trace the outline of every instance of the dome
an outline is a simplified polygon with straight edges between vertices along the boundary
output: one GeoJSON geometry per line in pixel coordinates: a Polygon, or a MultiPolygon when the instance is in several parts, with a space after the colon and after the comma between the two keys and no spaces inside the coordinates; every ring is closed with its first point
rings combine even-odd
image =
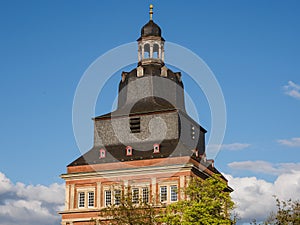
{"type": "Polygon", "coordinates": [[[141,37],[152,36],[157,36],[161,37],[161,29],[157,24],[152,21],[154,20],[150,20],[149,22],[142,27],[141,32],[141,37]]]}

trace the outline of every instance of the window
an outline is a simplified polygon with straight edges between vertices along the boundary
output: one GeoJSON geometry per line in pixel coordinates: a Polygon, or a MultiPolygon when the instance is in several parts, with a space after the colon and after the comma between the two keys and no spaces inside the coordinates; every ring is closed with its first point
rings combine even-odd
{"type": "Polygon", "coordinates": [[[143,189],[142,187],[142,199],[143,203],[148,203],[149,201],[149,191],[148,187],[144,187],[143,189]]]}
{"type": "Polygon", "coordinates": [[[106,157],[106,153],[105,149],[100,149],[100,154],[99,159],[105,158],[106,157]]]}
{"type": "Polygon", "coordinates": [[[107,206],[111,205],[112,201],[112,194],[111,190],[106,190],[105,193],[105,206],[107,206]]]}
{"type": "Polygon", "coordinates": [[[166,202],[167,200],[167,186],[161,186],[160,189],[160,202],[166,202]]]}
{"type": "Polygon", "coordinates": [[[153,153],[159,153],[160,151],[160,149],[159,144],[154,144],[153,147],[153,153]]]}
{"type": "Polygon", "coordinates": [[[114,193],[114,204],[116,205],[120,205],[121,203],[121,190],[115,190],[114,193]]]}
{"type": "Polygon", "coordinates": [[[83,208],[85,205],[85,193],[83,192],[79,192],[78,197],[78,206],[79,208],[83,208]]]}
{"type": "Polygon", "coordinates": [[[136,117],[134,118],[130,118],[130,127],[131,133],[140,133],[140,117],[136,117]]]}
{"type": "Polygon", "coordinates": [[[132,156],[132,147],[131,146],[127,146],[126,149],[126,156],[132,156]]]}
{"type": "Polygon", "coordinates": [[[150,45],[149,44],[145,44],[144,47],[144,58],[149,58],[150,56],[150,45]]]}
{"type": "Polygon", "coordinates": [[[88,192],[88,207],[94,207],[94,192],[88,192]]]}
{"type": "Polygon", "coordinates": [[[132,202],[135,203],[139,203],[139,188],[132,188],[132,202]]]}
{"type": "Polygon", "coordinates": [[[178,199],[177,191],[178,193],[177,189],[177,185],[171,185],[170,188],[170,201],[173,202],[177,201],[178,199]]]}
{"type": "Polygon", "coordinates": [[[159,45],[158,44],[154,44],[153,47],[153,58],[159,58],[159,45]]]}

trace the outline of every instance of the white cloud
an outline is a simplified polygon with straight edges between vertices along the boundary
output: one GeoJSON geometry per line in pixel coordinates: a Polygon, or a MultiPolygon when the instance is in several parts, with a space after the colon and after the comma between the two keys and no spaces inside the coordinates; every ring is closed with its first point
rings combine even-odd
{"type": "Polygon", "coordinates": [[[296,138],[287,139],[283,139],[277,140],[277,142],[283,145],[290,147],[300,147],[300,137],[294,137],[296,138]]]}
{"type": "Polygon", "coordinates": [[[60,218],[56,211],[60,210],[63,206],[64,200],[64,185],[55,183],[49,186],[39,185],[26,185],[22,183],[13,184],[4,174],[0,172],[0,225],[13,225],[17,224],[28,225],[41,225],[39,224],[47,225],[60,224],[59,222],[60,218]]]}
{"type": "Polygon", "coordinates": [[[235,151],[244,149],[250,146],[250,144],[244,143],[239,143],[235,142],[237,143],[225,144],[219,145],[215,144],[211,144],[207,146],[206,152],[208,156],[214,156],[221,150],[226,150],[235,151]]]}
{"type": "Polygon", "coordinates": [[[0,171],[0,195],[7,192],[8,191],[12,188],[12,184],[10,180],[2,173],[0,171]]]}
{"type": "Polygon", "coordinates": [[[221,145],[221,149],[228,150],[232,150],[232,151],[245,149],[246,148],[250,146],[250,144],[244,143],[234,143],[230,144],[225,144],[221,145]]]}
{"type": "Polygon", "coordinates": [[[299,170],[300,172],[300,163],[280,163],[274,164],[269,162],[263,161],[243,161],[239,162],[232,162],[228,164],[229,167],[236,170],[244,170],[253,172],[257,173],[261,173],[273,175],[280,175],[286,173],[288,173],[299,170]]]}
{"type": "Polygon", "coordinates": [[[291,81],[288,81],[288,84],[284,86],[283,85],[284,92],[285,94],[297,99],[300,99],[300,85],[297,84],[291,81]]]}
{"type": "Polygon", "coordinates": [[[276,211],[276,205],[275,200],[273,196],[276,195],[279,199],[284,200],[291,199],[295,200],[299,199],[300,187],[300,170],[294,170],[287,173],[282,174],[278,176],[274,183],[270,182],[254,177],[234,177],[230,175],[225,175],[228,180],[229,184],[234,190],[231,194],[233,200],[236,204],[237,208],[235,210],[238,214],[241,219],[239,222],[240,224],[244,223],[248,223],[255,219],[258,221],[264,221],[271,211],[276,211]]]}

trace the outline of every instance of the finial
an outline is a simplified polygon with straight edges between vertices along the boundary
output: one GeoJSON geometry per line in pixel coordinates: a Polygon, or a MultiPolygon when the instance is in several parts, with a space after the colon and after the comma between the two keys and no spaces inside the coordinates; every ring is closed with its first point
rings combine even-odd
{"type": "Polygon", "coordinates": [[[153,12],[153,6],[154,5],[150,4],[150,9],[149,14],[150,16],[150,20],[152,20],[153,12]]]}

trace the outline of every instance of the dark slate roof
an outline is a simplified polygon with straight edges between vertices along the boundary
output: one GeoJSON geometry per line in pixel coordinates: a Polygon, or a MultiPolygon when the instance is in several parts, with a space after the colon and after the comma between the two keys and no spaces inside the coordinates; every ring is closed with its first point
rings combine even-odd
{"type": "MultiPolygon", "coordinates": [[[[144,68],[144,76],[161,76],[161,68],[165,65],[163,64],[148,64],[150,65],[145,65],[141,66],[144,68]]],[[[126,85],[128,81],[132,81],[140,78],[138,77],[137,76],[137,69],[135,68],[128,72],[123,71],[122,73],[126,74],[126,76],[125,81],[120,81],[120,87],[119,91],[126,85]]],[[[170,69],[168,69],[167,72],[167,77],[162,77],[164,78],[172,80],[182,87],[183,87],[183,85],[182,81],[177,78],[181,76],[181,73],[179,72],[174,72],[170,69]]]]}
{"type": "Polygon", "coordinates": [[[167,112],[176,110],[174,106],[172,104],[165,100],[161,98],[155,97],[149,97],[140,100],[132,106],[131,104],[127,104],[123,107],[116,110],[110,113],[105,114],[97,117],[95,117],[95,119],[99,119],[108,118],[119,116],[125,116],[138,115],[156,112],[167,112]]]}
{"type": "Polygon", "coordinates": [[[78,158],[67,166],[73,166],[95,164],[118,162],[149,159],[158,158],[176,157],[181,156],[193,156],[194,154],[193,149],[183,144],[177,140],[164,140],[160,145],[160,153],[153,153],[153,143],[144,143],[134,144],[133,149],[133,156],[126,156],[126,146],[122,144],[114,146],[105,146],[107,147],[99,146],[95,146],[86,153],[78,158]],[[100,153],[100,149],[106,149],[106,157],[101,159],[99,157],[100,153]]]}
{"type": "Polygon", "coordinates": [[[157,36],[161,37],[161,29],[157,24],[152,21],[154,20],[149,20],[149,22],[142,27],[141,32],[141,37],[152,36],[157,36]]]}

